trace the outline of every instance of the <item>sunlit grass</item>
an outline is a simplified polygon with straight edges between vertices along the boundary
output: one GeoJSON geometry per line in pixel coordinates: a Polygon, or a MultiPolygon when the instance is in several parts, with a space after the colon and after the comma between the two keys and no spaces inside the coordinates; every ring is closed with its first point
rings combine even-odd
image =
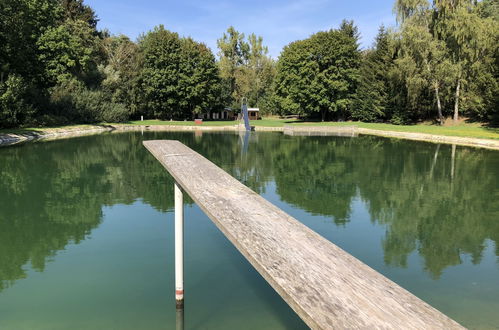
{"type": "MultiPolygon", "coordinates": [[[[378,130],[404,132],[409,132],[462,137],[499,139],[499,128],[489,128],[477,123],[463,123],[453,126],[443,126],[428,124],[406,125],[396,125],[381,123],[372,123],[354,122],[350,121],[346,122],[330,122],[304,121],[293,119],[265,118],[264,119],[251,121],[251,126],[274,127],[282,127],[287,125],[314,126],[356,126],[361,128],[365,128],[378,130]]],[[[129,124],[138,125],[186,125],[190,126],[197,125],[192,121],[169,121],[147,120],[145,121],[133,121],[129,124]]],[[[239,121],[204,121],[200,126],[228,126],[237,125],[239,121]]]]}
{"type": "MultiPolygon", "coordinates": [[[[268,127],[282,127],[287,125],[314,126],[354,126],[371,129],[387,131],[408,132],[421,133],[439,135],[465,137],[476,138],[499,139],[499,128],[492,128],[484,126],[478,123],[468,123],[462,122],[454,126],[441,126],[427,123],[414,125],[396,125],[381,123],[368,123],[348,121],[349,122],[329,122],[305,121],[293,119],[281,119],[272,117],[259,120],[250,121],[252,126],[268,127]]],[[[15,134],[44,133],[49,133],[61,130],[75,130],[87,128],[94,128],[109,125],[144,125],[148,126],[163,125],[188,126],[233,126],[241,123],[238,121],[205,121],[201,124],[197,124],[193,121],[172,121],[150,120],[132,121],[120,124],[109,124],[103,123],[95,125],[73,125],[54,127],[11,129],[1,129],[0,134],[6,134],[10,133],[15,134]]]]}

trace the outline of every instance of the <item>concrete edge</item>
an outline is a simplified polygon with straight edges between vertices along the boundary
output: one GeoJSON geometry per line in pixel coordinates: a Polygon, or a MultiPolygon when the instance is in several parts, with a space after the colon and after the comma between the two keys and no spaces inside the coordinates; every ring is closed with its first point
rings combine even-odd
{"type": "MultiPolygon", "coordinates": [[[[82,128],[70,129],[57,129],[53,131],[43,132],[37,132],[21,134],[0,134],[0,146],[12,145],[23,142],[33,140],[48,140],[66,138],[96,134],[113,131],[218,131],[239,131],[243,129],[242,125],[220,126],[197,126],[191,125],[187,126],[173,125],[121,125],[90,126],[82,128]]],[[[349,131],[358,134],[381,136],[385,137],[438,143],[453,144],[465,146],[499,150],[499,140],[460,137],[408,132],[389,131],[361,128],[354,126],[302,126],[298,127],[290,126],[276,127],[254,126],[255,131],[282,132],[320,132],[341,133],[349,131]]]]}

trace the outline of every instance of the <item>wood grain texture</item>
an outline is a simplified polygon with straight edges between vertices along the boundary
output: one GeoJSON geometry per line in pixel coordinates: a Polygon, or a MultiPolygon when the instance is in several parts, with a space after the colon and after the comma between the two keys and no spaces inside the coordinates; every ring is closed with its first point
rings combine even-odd
{"type": "Polygon", "coordinates": [[[177,141],[144,141],[145,147],[155,156],[181,186],[226,236],[304,321],[313,329],[461,329],[462,326],[330,242],[257,194],[202,156],[177,141]]]}

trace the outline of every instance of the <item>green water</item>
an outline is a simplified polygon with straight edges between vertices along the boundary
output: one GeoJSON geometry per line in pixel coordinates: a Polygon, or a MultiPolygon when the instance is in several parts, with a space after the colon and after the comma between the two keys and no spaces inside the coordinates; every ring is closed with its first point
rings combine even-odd
{"type": "MultiPolygon", "coordinates": [[[[499,329],[499,152],[476,149],[364,136],[356,138],[332,137],[291,137],[276,133],[254,133],[246,139],[238,134],[144,133],[139,132],[102,135],[0,148],[0,329],[175,329],[173,249],[173,182],[161,165],[140,145],[143,139],[177,139],[199,152],[276,205],[372,267],[466,326],[483,329],[499,329]]],[[[185,329],[306,329],[304,324],[196,206],[190,203],[186,206],[185,329]]]]}

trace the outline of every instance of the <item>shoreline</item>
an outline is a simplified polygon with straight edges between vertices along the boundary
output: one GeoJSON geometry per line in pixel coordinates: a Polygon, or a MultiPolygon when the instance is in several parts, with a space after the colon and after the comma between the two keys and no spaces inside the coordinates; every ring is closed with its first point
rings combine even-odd
{"type": "MultiPolygon", "coordinates": [[[[254,131],[278,132],[282,132],[288,135],[300,135],[298,133],[311,133],[307,135],[334,135],[345,136],[345,133],[349,133],[353,136],[359,135],[370,135],[436,143],[452,144],[464,146],[499,150],[499,140],[441,135],[422,133],[381,130],[362,128],[355,126],[342,127],[340,126],[287,126],[279,127],[255,126],[254,131]]],[[[109,125],[100,125],[71,128],[40,130],[40,132],[21,133],[17,134],[13,133],[0,133],[0,146],[4,146],[13,145],[27,141],[59,139],[98,134],[106,132],[147,131],[241,131],[241,125],[217,126],[171,125],[139,125],[111,124],[109,125]]]]}

